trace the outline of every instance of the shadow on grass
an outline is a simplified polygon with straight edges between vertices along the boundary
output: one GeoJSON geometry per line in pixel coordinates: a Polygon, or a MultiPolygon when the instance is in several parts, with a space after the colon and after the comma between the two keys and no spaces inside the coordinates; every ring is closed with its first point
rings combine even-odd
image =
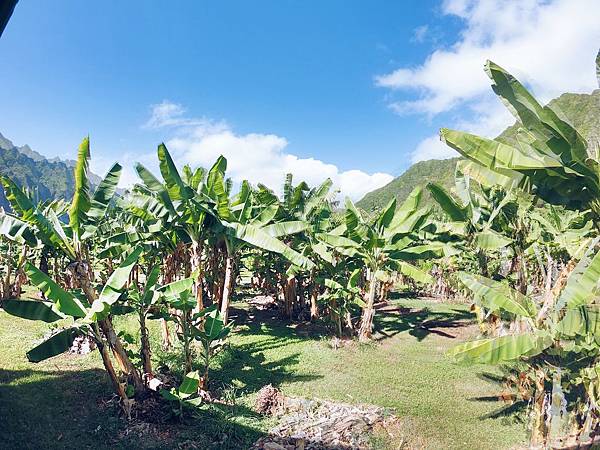
{"type": "MultiPolygon", "coordinates": [[[[105,449],[131,449],[168,448],[191,449],[248,449],[260,438],[266,436],[264,418],[243,405],[205,404],[196,409],[188,411],[183,421],[175,419],[168,413],[169,407],[166,403],[155,400],[153,408],[153,420],[141,418],[135,407],[130,421],[126,420],[120,413],[120,409],[111,394],[109,381],[104,371],[97,369],[73,371],[6,370],[0,369],[0,415],[2,434],[0,441],[0,449],[105,449]],[[164,411],[164,418],[159,418],[164,411]]],[[[260,369],[255,385],[280,380],[283,374],[268,364],[260,369]],[[275,375],[268,376],[268,371],[275,375]]],[[[247,362],[244,358],[235,363],[236,356],[232,355],[228,363],[231,370],[235,370],[247,362]]],[[[328,450],[338,449],[307,440],[304,444],[310,448],[328,450]]],[[[294,357],[281,363],[286,366],[294,357]]]]}
{"type": "Polygon", "coordinates": [[[374,319],[375,339],[379,341],[390,338],[400,333],[407,332],[419,341],[421,341],[432,334],[451,339],[457,338],[458,333],[461,329],[473,323],[472,314],[467,311],[453,308],[449,311],[433,311],[429,308],[413,309],[389,305],[378,310],[374,319]]]}
{"type": "Polygon", "coordinates": [[[277,359],[277,349],[282,349],[296,343],[304,342],[310,339],[321,338],[319,333],[299,333],[298,324],[292,326],[280,318],[277,310],[266,310],[234,308],[232,314],[236,324],[245,326],[235,332],[241,336],[265,336],[265,338],[251,343],[233,346],[229,348],[220,355],[220,369],[214,371],[213,380],[218,383],[230,383],[233,379],[244,385],[244,392],[249,393],[256,392],[266,385],[271,384],[277,386],[284,382],[289,383],[310,381],[319,377],[311,375],[302,375],[297,373],[297,366],[300,362],[301,354],[297,352],[283,355],[277,359]],[[271,354],[270,360],[265,355],[266,350],[271,354]]]}
{"type": "MultiPolygon", "coordinates": [[[[394,300],[402,299],[406,300],[420,298],[413,292],[390,292],[390,301],[376,306],[376,314],[374,320],[374,334],[376,342],[387,339],[400,333],[407,332],[420,341],[432,334],[451,339],[457,338],[461,330],[473,323],[473,315],[469,311],[458,308],[452,308],[446,311],[436,311],[426,307],[417,309],[397,305],[394,300]]],[[[320,339],[324,336],[333,336],[331,330],[319,323],[302,322],[291,325],[286,319],[282,319],[277,309],[260,310],[252,307],[239,307],[239,302],[230,314],[237,324],[245,325],[244,329],[237,332],[242,335],[248,335],[267,334],[273,338],[258,345],[264,348],[254,348],[254,352],[285,346],[294,341],[304,341],[308,339],[320,339]]],[[[360,316],[353,317],[353,322],[359,322],[360,316]]]]}
{"type": "Polygon", "coordinates": [[[158,403],[156,409],[165,410],[164,420],[145,421],[135,417],[129,422],[120,413],[120,409],[111,393],[109,381],[104,371],[97,369],[74,371],[0,370],[0,412],[2,435],[0,439],[0,448],[49,448],[186,448],[229,449],[248,448],[264,434],[257,426],[260,417],[240,405],[235,407],[205,405],[182,423],[172,420],[167,405],[158,403]]]}
{"type": "Polygon", "coordinates": [[[285,383],[306,382],[319,378],[321,376],[296,374],[301,355],[297,353],[274,360],[268,360],[261,352],[262,345],[249,344],[227,349],[220,357],[220,369],[213,371],[212,382],[218,384],[226,384],[234,382],[243,385],[244,393],[252,393],[256,392],[266,385],[271,384],[275,386],[285,383]]]}

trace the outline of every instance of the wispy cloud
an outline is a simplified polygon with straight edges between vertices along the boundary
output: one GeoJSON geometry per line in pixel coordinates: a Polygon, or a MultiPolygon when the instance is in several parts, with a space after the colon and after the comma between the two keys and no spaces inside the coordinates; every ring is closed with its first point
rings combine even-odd
{"type": "Polygon", "coordinates": [[[150,116],[142,128],[149,129],[174,128],[192,128],[216,131],[228,127],[224,122],[216,122],[206,118],[191,118],[186,116],[187,110],[183,105],[166,100],[164,100],[160,103],[150,105],[150,116]]]}
{"type": "Polygon", "coordinates": [[[413,33],[412,42],[420,43],[424,42],[429,32],[429,26],[427,25],[422,25],[414,29],[413,33]]]}

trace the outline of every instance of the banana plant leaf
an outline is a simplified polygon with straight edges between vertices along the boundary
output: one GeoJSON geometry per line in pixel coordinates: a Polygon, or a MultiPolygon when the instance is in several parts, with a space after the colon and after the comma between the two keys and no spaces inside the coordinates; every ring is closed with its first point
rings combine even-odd
{"type": "Polygon", "coordinates": [[[339,290],[339,289],[343,289],[343,287],[341,284],[334,280],[330,279],[325,279],[324,282],[324,284],[327,288],[339,290]]]}
{"type": "Polygon", "coordinates": [[[448,244],[441,242],[433,242],[425,244],[402,248],[401,250],[391,252],[390,257],[394,259],[399,259],[407,261],[413,261],[427,259],[433,259],[448,256],[453,253],[450,246],[448,244]]]}
{"type": "Polygon", "coordinates": [[[384,230],[390,225],[395,213],[396,209],[396,198],[394,197],[382,211],[377,219],[377,226],[380,230],[384,230]]]}
{"type": "Polygon", "coordinates": [[[289,221],[285,222],[280,222],[265,226],[259,228],[268,234],[273,237],[277,238],[299,233],[303,232],[309,228],[309,224],[304,221],[289,221]]]}
{"type": "Polygon", "coordinates": [[[329,233],[317,233],[315,236],[318,240],[336,249],[337,251],[338,247],[358,248],[360,245],[359,243],[351,239],[341,236],[329,233]]]}
{"type": "Polygon", "coordinates": [[[185,399],[197,393],[199,385],[200,378],[200,374],[198,370],[187,373],[183,380],[178,389],[179,394],[180,398],[185,399]]]}
{"type": "Polygon", "coordinates": [[[225,174],[227,166],[227,160],[221,155],[209,171],[206,184],[208,196],[216,203],[216,208],[219,218],[228,221],[233,219],[233,216],[230,210],[229,199],[225,179],[225,174]]]}
{"type": "Polygon", "coordinates": [[[522,184],[523,175],[513,171],[507,171],[497,168],[493,170],[472,161],[462,159],[457,162],[457,170],[468,176],[483,186],[491,187],[494,186],[499,186],[505,189],[509,190],[522,184]]]}
{"type": "Polygon", "coordinates": [[[346,211],[345,209],[345,225],[346,231],[350,239],[359,242],[366,239],[366,230],[362,223],[362,216],[353,203],[348,197],[345,200],[346,211]]]}
{"type": "Polygon", "coordinates": [[[540,353],[552,344],[552,338],[549,334],[540,332],[536,334],[532,333],[527,333],[512,335],[507,335],[499,337],[479,340],[464,343],[455,347],[449,351],[449,355],[454,357],[458,360],[470,363],[477,363],[496,364],[508,361],[513,361],[521,358],[534,356],[540,353]]]}
{"type": "Polygon", "coordinates": [[[160,275],[161,269],[160,265],[156,265],[151,268],[149,272],[144,286],[144,290],[142,294],[141,301],[143,305],[148,305],[156,303],[159,297],[158,293],[155,288],[157,284],[160,275]]]}
{"type": "Polygon", "coordinates": [[[3,300],[2,306],[5,312],[14,316],[30,320],[37,320],[49,323],[62,319],[63,317],[55,312],[52,308],[53,304],[40,301],[12,299],[3,300]]]}
{"type": "Polygon", "coordinates": [[[499,250],[511,244],[512,240],[504,236],[493,230],[488,229],[477,233],[476,232],[474,241],[476,246],[481,249],[494,251],[499,250]]]}
{"type": "Polygon", "coordinates": [[[445,213],[449,216],[452,221],[459,222],[466,222],[468,219],[465,208],[456,201],[445,188],[435,183],[431,182],[426,185],[434,200],[438,203],[445,213]]]}
{"type": "Polygon", "coordinates": [[[147,169],[139,163],[136,163],[135,167],[136,171],[148,189],[156,194],[166,209],[171,213],[173,217],[177,217],[177,213],[167,190],[163,184],[147,169]]]}
{"type": "Polygon", "coordinates": [[[331,179],[327,178],[322,184],[317,187],[309,198],[304,208],[305,212],[305,219],[309,219],[322,204],[326,200],[333,183],[331,179]]]}
{"type": "Polygon", "coordinates": [[[112,273],[109,277],[100,293],[98,300],[109,305],[114,303],[121,295],[133,268],[137,262],[143,250],[143,247],[136,247],[121,263],[112,273]]]}
{"type": "Polygon", "coordinates": [[[100,221],[105,215],[110,202],[113,198],[116,192],[122,170],[122,167],[116,162],[109,170],[96,189],[90,202],[90,207],[87,213],[87,220],[85,226],[85,230],[82,239],[90,238],[95,233],[100,221]]]}
{"type": "Polygon", "coordinates": [[[559,155],[563,162],[586,176],[594,176],[593,172],[585,164],[588,158],[586,141],[573,127],[563,120],[548,106],[542,106],[527,90],[518,80],[501,67],[491,61],[487,61],[484,70],[493,82],[492,88],[511,112],[536,139],[544,144],[540,149],[546,149],[546,153],[559,155]]]}
{"type": "Polygon", "coordinates": [[[190,290],[194,283],[194,275],[190,277],[175,281],[160,287],[159,290],[163,294],[167,301],[171,301],[177,298],[184,292],[190,290]]]}
{"type": "Polygon", "coordinates": [[[528,297],[504,284],[484,277],[464,272],[460,272],[458,276],[460,280],[474,295],[485,307],[493,311],[501,310],[518,316],[530,318],[535,318],[537,313],[537,308],[534,302],[528,297]]]}
{"type": "Polygon", "coordinates": [[[143,247],[136,247],[111,274],[102,289],[97,299],[95,299],[86,315],[87,320],[93,322],[104,319],[111,311],[111,307],[120,297],[127,282],[128,282],[131,271],[137,262],[143,250],[143,247]]]}
{"type": "Polygon", "coordinates": [[[561,308],[566,305],[567,307],[572,308],[590,303],[597,297],[600,292],[598,284],[598,280],[600,280],[600,251],[594,255],[593,252],[597,239],[592,244],[577,265],[569,277],[566,286],[562,291],[557,301],[557,307],[561,308]]]}
{"type": "Polygon", "coordinates": [[[423,283],[433,283],[433,277],[426,272],[407,262],[403,261],[394,261],[397,267],[399,272],[413,279],[418,282],[423,283]]]}
{"type": "Polygon", "coordinates": [[[89,193],[89,181],[88,176],[90,153],[90,148],[89,137],[85,137],[79,147],[77,161],[74,170],[74,178],[75,184],[74,193],[69,213],[69,224],[74,233],[79,236],[87,219],[87,213],[91,205],[89,193]]]}
{"type": "Polygon", "coordinates": [[[166,184],[169,197],[173,200],[186,200],[192,198],[194,194],[193,189],[184,183],[164,143],[161,143],[158,147],[158,155],[160,171],[166,184]]]}
{"type": "Polygon", "coordinates": [[[314,253],[318,255],[321,259],[330,264],[333,264],[334,260],[333,255],[328,250],[327,246],[320,242],[318,242],[311,245],[311,248],[314,253]]]}
{"type": "Polygon", "coordinates": [[[17,218],[7,214],[0,215],[0,235],[13,242],[21,244],[27,244],[34,247],[37,243],[35,236],[29,225],[17,218]]]}
{"type": "Polygon", "coordinates": [[[310,259],[294,250],[261,229],[250,225],[243,225],[235,223],[231,223],[227,225],[234,233],[235,237],[256,247],[282,255],[290,262],[306,270],[312,269],[315,265],[310,259]]]}
{"type": "Polygon", "coordinates": [[[228,334],[231,328],[229,325],[225,326],[223,319],[217,308],[204,315],[204,329],[200,333],[206,340],[211,341],[222,339],[228,334]]]}
{"type": "Polygon", "coordinates": [[[81,335],[81,331],[77,328],[67,328],[52,336],[48,339],[27,352],[26,355],[29,361],[35,363],[42,361],[65,352],[69,350],[77,336],[81,335]]]}
{"type": "Polygon", "coordinates": [[[597,336],[600,332],[600,305],[587,305],[574,308],[568,308],[564,316],[556,326],[556,330],[560,333],[566,336],[572,337],[577,335],[582,336],[597,336]]]}
{"type": "Polygon", "coordinates": [[[26,261],[24,268],[25,272],[33,285],[43,292],[48,299],[55,303],[57,310],[62,313],[74,317],[86,317],[85,308],[79,300],[72,294],[66,291],[45,274],[30,263],[26,261]]]}

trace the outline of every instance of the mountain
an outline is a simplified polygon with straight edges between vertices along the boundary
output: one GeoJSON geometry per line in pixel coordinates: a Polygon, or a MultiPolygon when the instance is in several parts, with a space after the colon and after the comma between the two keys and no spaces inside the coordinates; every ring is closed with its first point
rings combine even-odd
{"type": "Polygon", "coordinates": [[[411,191],[418,185],[424,186],[429,182],[435,182],[441,184],[446,187],[451,187],[454,182],[454,175],[456,164],[459,158],[441,160],[433,160],[421,161],[414,164],[400,176],[396,178],[386,185],[365,195],[362,199],[357,202],[357,206],[369,212],[383,208],[394,197],[400,202],[407,198],[411,191]]]}
{"type": "MultiPolygon", "coordinates": [[[[76,161],[70,160],[63,161],[56,157],[50,161],[27,145],[20,147],[15,146],[11,141],[0,134],[0,174],[8,176],[20,186],[24,186],[34,191],[36,197],[40,200],[54,199],[59,198],[69,199],[73,196],[74,182],[73,167],[76,161]]],[[[8,204],[2,189],[0,189],[0,207],[7,208],[8,204]]],[[[97,185],[101,178],[94,174],[90,174],[90,181],[92,185],[97,185]]]]}
{"type": "MultiPolygon", "coordinates": [[[[386,185],[365,195],[356,205],[369,212],[383,208],[395,196],[399,203],[406,198],[413,188],[419,185],[424,186],[430,181],[434,181],[450,189],[454,186],[454,173],[458,157],[444,160],[432,160],[417,162],[401,175],[386,185]]],[[[591,148],[600,150],[600,88],[589,94],[578,94],[566,93],[557,98],[550,101],[549,105],[555,110],[557,114],[577,128],[588,141],[591,148]]],[[[516,143],[516,134],[520,124],[516,123],[507,128],[496,138],[500,141],[510,144],[516,143]]],[[[424,192],[428,199],[428,192],[424,192]]]]}

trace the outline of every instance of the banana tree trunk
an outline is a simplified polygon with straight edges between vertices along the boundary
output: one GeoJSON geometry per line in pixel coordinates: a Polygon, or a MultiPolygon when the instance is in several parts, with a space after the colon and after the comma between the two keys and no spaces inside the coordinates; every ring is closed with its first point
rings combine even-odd
{"type": "Polygon", "coordinates": [[[138,371],[132,363],[125,350],[120,339],[116,334],[112,323],[109,318],[99,322],[99,326],[105,335],[111,349],[122,371],[128,375],[133,383],[136,392],[142,392],[146,389],[138,371]]]}
{"type": "Polygon", "coordinates": [[[535,389],[535,395],[533,405],[533,415],[530,448],[535,449],[540,449],[545,448],[547,431],[546,428],[546,424],[544,415],[545,403],[545,373],[540,369],[536,370],[535,389]]]}
{"type": "Polygon", "coordinates": [[[119,380],[113,365],[106,345],[98,329],[97,325],[93,325],[95,341],[102,358],[105,369],[106,370],[113,385],[114,390],[123,402],[123,407],[126,407],[128,398],[123,385],[119,380]]]}
{"type": "Polygon", "coordinates": [[[553,264],[554,262],[549,250],[548,249],[547,256],[547,266],[546,271],[545,288],[545,292],[550,292],[552,288],[552,280],[553,264]]]}
{"type": "Polygon", "coordinates": [[[3,283],[2,291],[0,292],[1,296],[0,299],[3,300],[8,299],[10,296],[11,287],[11,283],[12,265],[10,261],[8,261],[7,266],[6,265],[7,269],[6,277],[3,283]]]}
{"type": "Polygon", "coordinates": [[[310,298],[311,305],[310,308],[310,312],[311,320],[317,320],[319,316],[318,305],[317,301],[318,299],[318,288],[314,282],[313,283],[310,298]]]}
{"type": "Polygon", "coordinates": [[[148,330],[146,324],[146,318],[144,313],[140,311],[139,318],[141,339],[141,348],[140,350],[143,369],[145,374],[152,374],[151,351],[149,338],[148,334],[148,330]]]}
{"type": "Polygon", "coordinates": [[[189,331],[189,323],[190,319],[188,311],[182,312],[181,323],[181,327],[182,331],[184,352],[185,366],[185,373],[189,373],[192,369],[193,362],[192,351],[190,344],[189,331]]]}
{"type": "Polygon", "coordinates": [[[293,276],[291,276],[286,279],[284,286],[284,298],[285,306],[284,304],[286,318],[292,318],[293,312],[293,305],[296,299],[296,278],[293,276]]]}
{"type": "MultiPolygon", "coordinates": [[[[162,347],[164,350],[168,349],[172,347],[172,341],[168,323],[164,318],[160,318],[160,322],[162,341],[162,347]]],[[[172,255],[166,255],[165,263],[161,269],[162,277],[162,284],[169,284],[172,280],[172,271],[170,267],[172,260],[172,255]]]]}
{"type": "Polygon", "coordinates": [[[202,243],[198,242],[194,242],[192,245],[191,268],[192,272],[197,272],[196,278],[194,281],[193,291],[196,298],[196,309],[198,312],[204,309],[203,294],[203,278],[204,276],[202,262],[202,243]]]}
{"type": "Polygon", "coordinates": [[[359,342],[367,342],[371,339],[374,314],[374,304],[376,293],[377,284],[375,276],[375,271],[371,271],[370,275],[368,296],[365,308],[364,307],[359,332],[359,342]]]}
{"type": "MultiPolygon", "coordinates": [[[[110,318],[98,321],[98,325],[102,331],[122,371],[130,377],[137,392],[143,392],[145,387],[138,371],[131,362],[119,338],[116,334],[110,318]]],[[[85,275],[80,278],[80,284],[91,305],[96,299],[96,294],[90,283],[89,277],[85,275]]]]}
{"type": "Polygon", "coordinates": [[[481,273],[484,277],[488,277],[489,276],[488,265],[488,258],[484,251],[478,248],[477,253],[477,257],[478,263],[481,273]]]}
{"type": "Polygon", "coordinates": [[[337,302],[334,297],[331,302],[331,319],[334,324],[335,324],[336,334],[338,337],[342,337],[342,327],[340,314],[336,311],[338,311],[338,307],[337,302]]]}
{"type": "Polygon", "coordinates": [[[232,293],[234,277],[234,255],[228,255],[226,261],[225,274],[223,292],[220,311],[224,324],[227,324],[229,311],[231,293],[232,293]]]}

